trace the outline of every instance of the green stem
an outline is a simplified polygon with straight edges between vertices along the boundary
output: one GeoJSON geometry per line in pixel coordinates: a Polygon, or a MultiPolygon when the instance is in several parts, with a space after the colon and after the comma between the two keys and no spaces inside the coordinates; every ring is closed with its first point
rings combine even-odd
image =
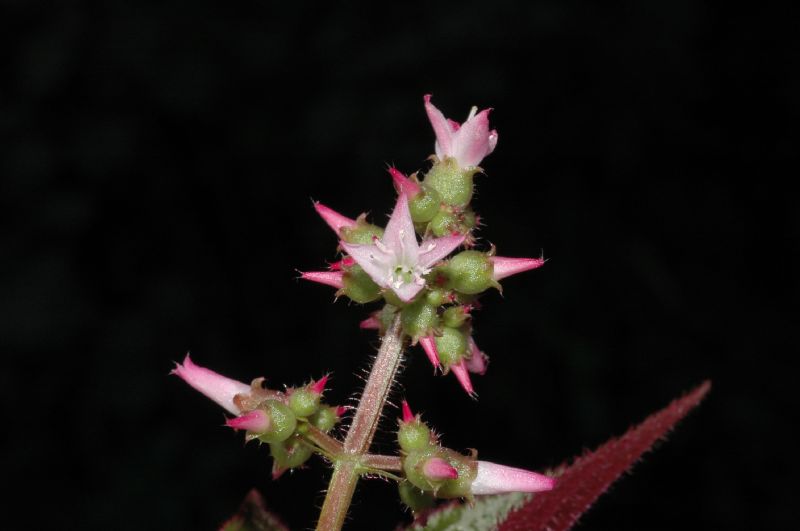
{"type": "Polygon", "coordinates": [[[387,399],[402,358],[403,344],[403,336],[399,313],[385,334],[357,409],[343,445],[343,451],[335,459],[333,474],[331,478],[316,529],[320,531],[341,531],[359,478],[366,464],[366,458],[387,399]]]}

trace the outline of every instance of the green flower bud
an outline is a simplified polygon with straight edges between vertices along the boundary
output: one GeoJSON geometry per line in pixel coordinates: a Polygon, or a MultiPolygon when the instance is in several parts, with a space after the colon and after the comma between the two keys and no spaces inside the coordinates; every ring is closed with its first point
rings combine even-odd
{"type": "Polygon", "coordinates": [[[337,414],[337,408],[332,406],[325,406],[321,408],[308,419],[310,423],[321,431],[327,433],[338,423],[339,417],[337,414]]]}
{"type": "Polygon", "coordinates": [[[431,305],[426,301],[426,297],[421,297],[407,306],[402,310],[401,317],[404,332],[408,335],[415,339],[429,334],[432,329],[438,327],[439,321],[436,306],[431,305]]]}
{"type": "Polygon", "coordinates": [[[469,294],[478,294],[495,285],[493,278],[493,266],[489,258],[485,253],[477,251],[463,251],[450,259],[446,267],[450,287],[462,293],[469,294]]]}
{"type": "Polygon", "coordinates": [[[463,306],[451,306],[444,311],[442,317],[442,322],[446,327],[455,328],[459,327],[471,317],[467,309],[463,306]]]}
{"type": "Polygon", "coordinates": [[[409,481],[401,481],[398,485],[399,492],[401,500],[404,504],[410,508],[415,515],[421,511],[434,507],[435,499],[431,493],[420,490],[409,481]]]}
{"type": "Polygon", "coordinates": [[[460,230],[459,229],[458,217],[453,213],[447,210],[440,210],[432,219],[429,226],[431,231],[435,236],[440,237],[451,234],[452,232],[460,230]]]}
{"type": "Polygon", "coordinates": [[[473,193],[473,176],[476,170],[460,168],[457,161],[453,158],[448,158],[443,161],[436,162],[426,175],[424,180],[424,184],[438,192],[443,202],[449,205],[464,207],[469,204],[473,193]]]}
{"type": "Polygon", "coordinates": [[[359,244],[372,244],[374,237],[383,238],[384,229],[375,225],[366,222],[363,214],[356,221],[357,223],[355,227],[341,227],[340,234],[342,240],[348,243],[359,244]]]}
{"type": "Polygon", "coordinates": [[[289,406],[294,413],[300,417],[309,417],[317,411],[320,401],[320,394],[305,388],[300,388],[293,391],[289,398],[289,406]]]}
{"type": "Polygon", "coordinates": [[[444,327],[442,330],[442,335],[435,338],[436,345],[441,363],[446,367],[459,362],[463,358],[466,353],[468,345],[468,340],[466,335],[459,329],[444,327]]]}
{"type": "Polygon", "coordinates": [[[430,221],[436,214],[439,210],[441,202],[441,198],[438,192],[433,188],[423,185],[421,192],[408,202],[411,219],[416,223],[425,223],[430,221]]]}
{"type": "Polygon", "coordinates": [[[289,438],[295,430],[297,423],[296,416],[288,406],[277,400],[269,400],[265,401],[266,411],[270,419],[270,425],[268,431],[258,435],[257,438],[264,442],[271,443],[282,442],[289,438]]]}
{"type": "Polygon", "coordinates": [[[447,291],[439,288],[434,288],[427,293],[426,298],[427,303],[435,307],[440,306],[449,300],[449,297],[447,291]]]}
{"type": "Polygon", "coordinates": [[[354,301],[362,304],[374,301],[381,297],[381,289],[360,266],[356,264],[346,271],[342,278],[344,286],[342,290],[344,294],[354,301]]]}
{"type": "Polygon", "coordinates": [[[416,420],[411,422],[401,422],[398,431],[398,442],[402,450],[406,452],[410,452],[423,450],[427,448],[431,445],[431,435],[430,430],[425,423],[416,420]]]}
{"type": "Polygon", "coordinates": [[[306,462],[313,454],[313,450],[298,437],[295,437],[283,442],[270,443],[270,452],[275,461],[276,468],[283,469],[295,468],[300,466],[306,462]]]}

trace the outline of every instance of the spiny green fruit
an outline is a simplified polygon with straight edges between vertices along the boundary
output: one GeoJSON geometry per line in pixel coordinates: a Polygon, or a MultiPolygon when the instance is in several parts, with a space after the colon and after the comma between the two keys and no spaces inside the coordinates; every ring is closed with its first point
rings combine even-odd
{"type": "Polygon", "coordinates": [[[326,433],[330,431],[339,421],[339,417],[337,413],[337,408],[333,406],[323,406],[309,418],[309,422],[319,430],[326,433]]]}
{"type": "Polygon", "coordinates": [[[300,388],[293,391],[289,398],[289,406],[294,413],[300,417],[309,417],[317,411],[320,403],[320,394],[305,388],[300,388]]]}
{"type": "Polygon", "coordinates": [[[458,305],[460,306],[451,306],[444,311],[442,315],[442,322],[444,326],[452,328],[458,328],[470,318],[470,315],[467,307],[458,305]]]}
{"type": "Polygon", "coordinates": [[[404,332],[411,337],[416,339],[420,337],[428,335],[432,329],[437,328],[439,324],[439,320],[436,307],[428,303],[425,297],[421,297],[407,306],[401,312],[401,319],[404,332]]]}
{"type": "Polygon", "coordinates": [[[342,227],[339,234],[344,242],[356,244],[372,244],[374,236],[379,239],[383,237],[384,229],[375,225],[366,222],[363,215],[356,220],[356,226],[352,227],[342,227]]]}
{"type": "Polygon", "coordinates": [[[400,448],[406,452],[419,451],[428,448],[431,444],[431,435],[430,430],[425,423],[418,420],[408,422],[401,422],[398,431],[398,441],[400,448]]]}
{"type": "Polygon", "coordinates": [[[311,457],[313,450],[298,437],[294,437],[286,441],[270,444],[270,451],[278,468],[283,469],[295,468],[301,466],[311,457]]]}
{"type": "Polygon", "coordinates": [[[399,494],[402,502],[411,509],[415,515],[426,509],[432,508],[435,503],[435,498],[430,492],[426,492],[413,485],[410,481],[400,481],[398,485],[399,494]]]}
{"type": "Polygon", "coordinates": [[[420,192],[409,201],[408,205],[412,220],[416,223],[427,223],[436,215],[439,210],[441,202],[440,194],[434,189],[428,186],[422,185],[420,192]]]}

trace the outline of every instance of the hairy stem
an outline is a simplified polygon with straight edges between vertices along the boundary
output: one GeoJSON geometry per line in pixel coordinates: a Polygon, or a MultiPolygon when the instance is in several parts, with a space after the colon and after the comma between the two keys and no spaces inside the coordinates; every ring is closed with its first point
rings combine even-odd
{"type": "Polygon", "coordinates": [[[342,452],[336,457],[333,472],[317,526],[317,531],[337,531],[342,528],[358,479],[364,467],[368,465],[366,458],[402,357],[403,339],[399,313],[385,334],[362,395],[354,418],[344,442],[342,452]]]}

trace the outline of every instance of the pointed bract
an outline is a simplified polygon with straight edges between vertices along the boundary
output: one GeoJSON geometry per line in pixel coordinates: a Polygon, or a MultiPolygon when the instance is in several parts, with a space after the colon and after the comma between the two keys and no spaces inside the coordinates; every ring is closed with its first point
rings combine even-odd
{"type": "Polygon", "coordinates": [[[490,258],[493,265],[493,280],[498,281],[512,275],[541,267],[545,261],[543,258],[515,258],[494,256],[490,258]]]}
{"type": "Polygon", "coordinates": [[[485,109],[479,112],[473,107],[466,121],[460,125],[456,122],[448,119],[431,103],[431,95],[425,95],[424,98],[426,111],[436,136],[435,150],[437,156],[440,160],[450,156],[456,159],[460,167],[465,168],[475,167],[488,155],[495,149],[499,134],[494,130],[489,131],[489,121],[488,116],[491,109],[485,109]]]}
{"type": "Polygon", "coordinates": [[[301,278],[303,279],[341,289],[344,287],[343,277],[345,273],[340,270],[338,271],[328,271],[306,272],[301,272],[301,278]]]}
{"type": "Polygon", "coordinates": [[[456,235],[426,240],[418,244],[413,224],[408,207],[408,199],[404,194],[400,194],[392,215],[387,225],[382,239],[374,238],[372,245],[354,244],[340,241],[340,244],[347,252],[380,287],[392,290],[403,302],[410,302],[425,286],[424,275],[429,273],[433,265],[445,257],[463,243],[465,235],[456,235]]]}
{"type": "Polygon", "coordinates": [[[419,343],[422,347],[428,358],[435,369],[441,367],[441,364],[434,336],[426,336],[419,339],[419,343]]]}
{"type": "Polygon", "coordinates": [[[435,481],[440,481],[458,478],[458,471],[445,460],[438,457],[433,457],[426,460],[422,468],[423,474],[429,479],[435,481]]]}
{"type": "Polygon", "coordinates": [[[418,195],[421,189],[420,186],[394,167],[389,167],[388,170],[393,180],[395,188],[399,194],[406,195],[409,200],[418,195]]]}
{"type": "Polygon", "coordinates": [[[182,365],[176,362],[176,367],[170,372],[183,379],[186,383],[212,400],[232,414],[239,415],[241,412],[234,402],[234,397],[238,394],[249,394],[251,389],[250,385],[228,378],[209,369],[194,364],[187,353],[182,365]]]}
{"type": "Polygon", "coordinates": [[[477,397],[470,379],[469,372],[465,360],[463,359],[457,363],[450,366],[450,370],[452,371],[462,388],[473,398],[477,397]]]}
{"type": "Polygon", "coordinates": [[[402,421],[405,423],[413,422],[416,418],[411,409],[407,401],[403,399],[402,406],[402,421]]]}
{"type": "Polygon", "coordinates": [[[234,429],[240,429],[249,431],[255,433],[264,433],[270,428],[271,422],[269,417],[266,412],[260,409],[256,409],[237,417],[226,420],[226,425],[234,429]]]}
{"type": "Polygon", "coordinates": [[[549,491],[555,487],[556,479],[534,472],[483,461],[477,461],[477,475],[471,486],[471,494],[478,495],[498,494],[509,492],[536,492],[549,491]]]}
{"type": "Polygon", "coordinates": [[[309,390],[317,394],[321,394],[324,392],[327,381],[328,381],[329,375],[325,375],[315,382],[309,385],[309,390]]]}
{"type": "Polygon", "coordinates": [[[314,202],[314,207],[317,212],[338,236],[340,235],[340,231],[343,227],[352,228],[356,226],[357,224],[356,220],[351,219],[318,202],[314,202]]]}

